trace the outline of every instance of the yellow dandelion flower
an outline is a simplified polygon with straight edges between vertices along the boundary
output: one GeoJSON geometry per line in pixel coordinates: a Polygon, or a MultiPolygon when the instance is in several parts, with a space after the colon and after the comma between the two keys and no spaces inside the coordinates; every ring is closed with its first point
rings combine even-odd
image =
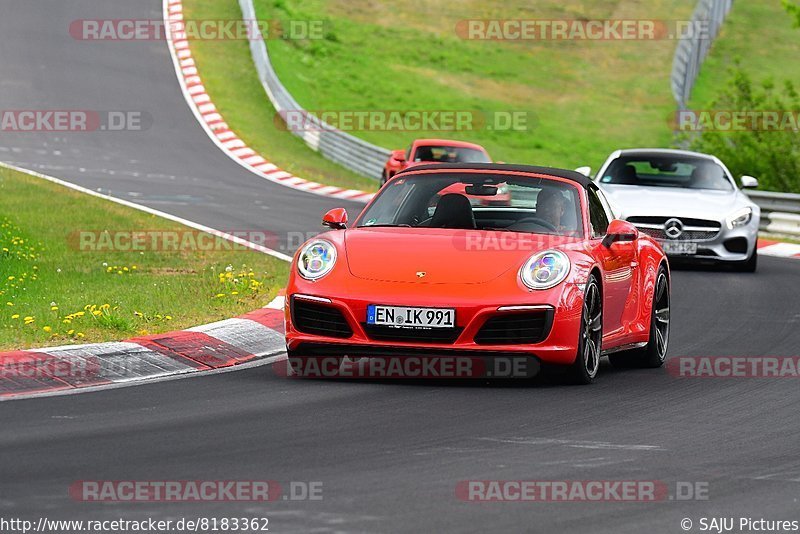
{"type": "Polygon", "coordinates": [[[18,314],[13,314],[11,317],[11,319],[17,319],[21,316],[18,314]]]}
{"type": "Polygon", "coordinates": [[[52,331],[52,328],[50,326],[46,326],[42,328],[44,329],[43,330],[48,333],[52,331]]]}

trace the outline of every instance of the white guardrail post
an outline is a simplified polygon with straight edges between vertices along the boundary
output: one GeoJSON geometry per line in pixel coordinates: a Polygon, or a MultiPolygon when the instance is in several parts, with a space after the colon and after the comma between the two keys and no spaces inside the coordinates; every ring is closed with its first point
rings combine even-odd
{"type": "MultiPolygon", "coordinates": [[[[250,34],[249,41],[251,52],[259,78],[276,112],[285,117],[287,112],[296,113],[304,118],[304,127],[298,130],[289,130],[295,135],[302,138],[310,148],[320,153],[326,158],[338,163],[355,172],[370,178],[380,179],[384,166],[390,155],[390,150],[369,143],[326,124],[304,110],[286,89],[280,81],[270,62],[265,40],[257,29],[250,34]]],[[[244,20],[252,21],[257,19],[253,0],[239,0],[244,20]]]]}

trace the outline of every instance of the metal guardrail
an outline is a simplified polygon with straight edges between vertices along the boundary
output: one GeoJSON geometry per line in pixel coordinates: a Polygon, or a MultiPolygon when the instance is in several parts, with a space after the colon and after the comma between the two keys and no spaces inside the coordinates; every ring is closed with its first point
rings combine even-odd
{"type": "Polygon", "coordinates": [[[680,109],[685,109],[700,70],[700,68],[731,9],[734,0],[700,0],[692,16],[691,34],[680,39],[674,58],[671,79],[672,91],[680,109]]]}
{"type": "Polygon", "coordinates": [[[762,212],[780,212],[792,214],[800,214],[800,194],[784,193],[761,191],[748,191],[747,196],[762,208],[762,212]]]}
{"type": "MultiPolygon", "coordinates": [[[[289,129],[293,134],[303,139],[310,148],[320,153],[326,158],[338,163],[355,172],[370,178],[380,179],[384,167],[391,153],[388,149],[374,145],[330,126],[304,110],[281,83],[271,63],[265,41],[257,28],[249,37],[250,50],[257,70],[258,76],[276,112],[284,116],[287,112],[303,114],[304,120],[303,129],[289,129]]],[[[253,0],[239,0],[244,20],[257,20],[253,0]]]]}
{"type": "Polygon", "coordinates": [[[800,194],[784,193],[761,191],[748,191],[747,196],[762,208],[762,216],[760,230],[774,234],[781,234],[795,237],[800,236],[800,194]]]}

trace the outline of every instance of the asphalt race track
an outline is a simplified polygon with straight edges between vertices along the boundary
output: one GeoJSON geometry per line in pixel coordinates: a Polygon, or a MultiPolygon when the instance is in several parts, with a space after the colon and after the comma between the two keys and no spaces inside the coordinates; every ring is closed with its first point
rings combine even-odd
{"type": "MultiPolygon", "coordinates": [[[[617,371],[605,365],[595,386],[573,387],[547,382],[536,384],[287,380],[267,367],[102,392],[0,403],[0,517],[83,519],[268,516],[271,532],[453,532],[457,531],[598,532],[682,532],[680,520],[722,516],[800,520],[800,424],[797,379],[720,379],[674,378],[665,369],[617,371]],[[322,501],[267,503],[82,503],[68,497],[68,486],[79,480],[259,480],[323,482],[322,501]],[[708,486],[708,500],[666,500],[654,503],[468,503],[455,497],[458,481],[473,480],[651,480],[667,482],[674,496],[677,481],[708,486]]],[[[152,129],[141,133],[0,136],[0,159],[102,190],[219,229],[264,228],[277,232],[316,230],[321,212],[342,202],[293,191],[248,174],[214,147],[183,102],[165,43],[78,43],[65,34],[69,21],[79,18],[161,18],[161,4],[155,1],[89,0],[27,2],[3,0],[0,22],[0,109],[131,109],[148,111],[155,119],[152,129]]],[[[798,264],[793,260],[762,258],[758,275],[709,270],[673,272],[671,356],[797,356],[800,343],[800,309],[796,303],[798,264]]]]}
{"type": "Polygon", "coordinates": [[[102,131],[83,133],[3,133],[0,137],[0,160],[57,177],[224,231],[268,231],[280,236],[280,243],[299,246],[295,234],[322,230],[319,223],[324,212],[334,207],[349,207],[353,217],[364,205],[312,195],[274,184],[243,169],[218,149],[202,130],[181,93],[167,45],[164,41],[75,41],[69,34],[70,22],[79,19],[163,19],[160,1],[47,0],[32,2],[1,0],[0,33],[0,108],[11,110],[60,109],[139,112],[151,118],[151,126],[143,131],[102,131]]]}

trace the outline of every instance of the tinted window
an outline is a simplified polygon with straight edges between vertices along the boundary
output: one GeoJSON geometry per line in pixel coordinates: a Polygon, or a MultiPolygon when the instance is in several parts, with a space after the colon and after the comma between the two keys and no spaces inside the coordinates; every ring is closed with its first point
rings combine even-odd
{"type": "Polygon", "coordinates": [[[387,184],[372,204],[359,218],[356,225],[360,227],[392,226],[396,227],[470,229],[502,231],[583,237],[581,210],[578,188],[570,183],[554,180],[483,173],[444,173],[403,177],[387,184]]]}
{"type": "Polygon", "coordinates": [[[417,147],[414,157],[414,162],[432,162],[455,163],[491,163],[490,158],[483,152],[479,150],[469,148],[427,145],[423,145],[417,147]]]}
{"type": "Polygon", "coordinates": [[[708,159],[689,156],[623,156],[615,160],[606,170],[601,178],[601,182],[611,184],[652,186],[695,189],[704,189],[732,191],[733,187],[722,167],[708,159]]]}

